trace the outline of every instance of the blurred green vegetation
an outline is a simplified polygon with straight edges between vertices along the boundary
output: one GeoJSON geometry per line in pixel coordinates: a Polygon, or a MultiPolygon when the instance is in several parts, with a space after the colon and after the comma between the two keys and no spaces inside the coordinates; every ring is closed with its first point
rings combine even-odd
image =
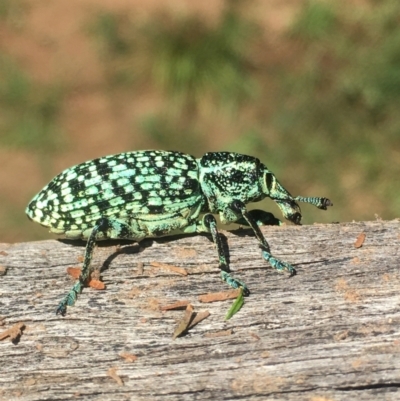
{"type": "MultiPolygon", "coordinates": [[[[52,86],[41,85],[33,82],[28,75],[19,68],[17,64],[4,55],[0,55],[0,146],[34,150],[43,155],[56,150],[60,147],[62,140],[57,119],[62,101],[62,91],[52,86]]],[[[44,162],[43,158],[39,159],[44,162]]]]}
{"type": "Polygon", "coordinates": [[[15,27],[20,27],[23,22],[24,13],[26,9],[26,5],[23,0],[0,0],[0,20],[15,27]]]}
{"type": "Polygon", "coordinates": [[[231,108],[235,111],[239,105],[253,96],[256,86],[246,65],[246,45],[251,33],[251,27],[243,21],[230,8],[226,8],[218,25],[211,28],[205,22],[194,16],[183,19],[160,19],[161,24],[149,24],[144,28],[149,44],[149,63],[152,81],[167,93],[179,107],[183,115],[194,111],[210,113],[210,107],[231,108]]]}
{"type": "Polygon", "coordinates": [[[400,189],[397,184],[400,171],[400,117],[398,111],[400,104],[400,3],[392,0],[371,3],[369,9],[360,9],[356,6],[343,7],[343,3],[309,1],[293,27],[288,38],[297,46],[300,55],[295,71],[286,70],[281,82],[279,109],[274,114],[274,125],[280,133],[280,147],[289,142],[295,146],[286,146],[286,158],[298,165],[305,159],[305,174],[312,180],[325,181],[336,198],[348,209],[344,215],[344,219],[351,219],[351,215],[364,219],[372,218],[374,212],[386,218],[400,216],[400,189]],[[380,210],[371,210],[373,205],[380,210]]]}
{"type": "MultiPolygon", "coordinates": [[[[65,142],[59,120],[63,99],[63,89],[59,83],[44,84],[35,81],[28,72],[23,69],[15,59],[0,49],[0,151],[4,154],[12,150],[14,156],[20,151],[23,156],[26,151],[34,153],[38,169],[44,177],[53,163],[53,158],[65,142]]],[[[2,161],[3,172],[2,177],[6,177],[7,183],[0,182],[0,240],[9,241],[15,241],[24,239],[26,230],[30,230],[29,223],[24,215],[24,205],[27,200],[15,201],[19,194],[24,193],[20,188],[30,181],[30,170],[23,171],[24,181],[13,175],[16,165],[12,164],[12,169],[7,163],[8,159],[2,161]]],[[[9,29],[17,34],[23,34],[25,17],[29,8],[23,0],[0,0],[0,22],[2,26],[2,33],[9,29]]],[[[34,233],[31,237],[37,237],[34,233]]]]}
{"type": "Polygon", "coordinates": [[[169,109],[178,112],[180,118],[187,118],[194,113],[197,119],[201,115],[207,115],[216,107],[236,111],[239,105],[255,96],[257,90],[256,81],[252,78],[249,66],[248,43],[257,31],[255,25],[243,19],[235,10],[235,4],[239,2],[230,0],[219,21],[215,26],[197,16],[179,16],[163,13],[154,15],[150,21],[141,23],[125,14],[100,13],[92,24],[91,32],[97,41],[100,55],[105,65],[110,85],[123,86],[130,84],[142,85],[147,84],[162,91],[169,99],[169,109]]]}
{"type": "MultiPolygon", "coordinates": [[[[305,206],[303,223],[374,219],[376,214],[385,219],[400,217],[400,112],[400,4],[398,0],[365,1],[363,5],[350,1],[306,1],[288,29],[270,39],[268,29],[250,18],[251,0],[227,0],[219,19],[207,21],[196,15],[157,13],[143,21],[133,13],[100,12],[83,28],[92,41],[105,76],[104,89],[112,102],[122,94],[125,100],[150,92],[157,100],[151,115],[147,112],[132,121],[132,132],[141,132],[149,147],[180,150],[199,156],[206,151],[229,150],[257,156],[272,170],[291,193],[306,196],[325,196],[331,198],[335,206],[326,213],[305,206]],[[216,141],[221,148],[209,148],[216,141]]],[[[64,102],[63,92],[58,84],[43,86],[35,83],[9,58],[0,56],[0,145],[28,148],[36,153],[59,150],[60,114],[64,102]]],[[[10,1],[0,0],[0,19],[10,14],[10,1]]],[[[273,205],[271,210],[280,215],[273,205]]]]}
{"type": "MultiPolygon", "coordinates": [[[[215,110],[235,110],[229,116],[232,125],[240,130],[238,138],[225,144],[225,149],[257,155],[268,164],[294,193],[299,193],[307,183],[309,194],[316,188],[333,198],[338,206],[329,216],[337,220],[372,219],[375,213],[388,218],[400,215],[399,188],[394,184],[399,174],[400,122],[398,111],[400,91],[400,3],[394,0],[373,2],[363,8],[346,2],[308,1],[282,40],[291,50],[289,61],[278,68],[270,68],[268,55],[260,53],[260,49],[268,50],[257,26],[241,17],[237,5],[244,2],[228,2],[218,24],[213,26],[195,17],[183,18],[156,16],[144,26],[124,15],[101,14],[97,21],[97,39],[102,45],[105,64],[110,63],[108,70],[114,73],[111,83],[143,83],[144,77],[169,99],[163,103],[163,114],[176,110],[174,124],[158,124],[164,117],[153,116],[142,128],[160,147],[181,142],[182,138],[192,138],[194,149],[198,149],[198,137],[189,132],[201,131],[202,121],[215,117],[215,110]],[[243,121],[242,114],[250,108],[253,121],[243,121]]],[[[310,211],[307,221],[322,220],[317,211],[310,211]]]]}
{"type": "Polygon", "coordinates": [[[181,151],[188,153],[193,152],[194,149],[204,149],[204,142],[203,137],[199,131],[197,131],[194,125],[188,125],[184,123],[179,126],[175,120],[166,115],[159,114],[157,115],[146,115],[140,122],[140,126],[142,130],[151,141],[152,142],[156,143],[158,148],[169,150],[178,149],[181,151]],[[179,147],[176,142],[176,133],[178,132],[180,136],[179,147]]]}

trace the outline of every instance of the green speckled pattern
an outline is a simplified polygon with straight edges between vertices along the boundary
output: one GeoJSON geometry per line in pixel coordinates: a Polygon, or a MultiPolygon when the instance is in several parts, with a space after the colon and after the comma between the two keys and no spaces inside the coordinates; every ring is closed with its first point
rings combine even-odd
{"type": "Polygon", "coordinates": [[[88,238],[91,230],[98,220],[105,217],[128,223],[136,216],[167,215],[177,213],[188,216],[194,206],[203,205],[204,197],[200,190],[197,161],[194,157],[178,152],[154,151],[138,151],[103,157],[86,162],[67,169],[54,178],[42,191],[33,198],[26,210],[27,215],[34,221],[50,228],[52,232],[71,238],[88,238]]]}

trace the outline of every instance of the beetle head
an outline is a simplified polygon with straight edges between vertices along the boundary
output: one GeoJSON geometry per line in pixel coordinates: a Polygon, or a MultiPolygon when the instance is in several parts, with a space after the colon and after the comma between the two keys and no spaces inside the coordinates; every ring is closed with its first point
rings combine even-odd
{"type": "Polygon", "coordinates": [[[301,220],[301,210],[298,204],[292,196],[279,182],[276,178],[274,174],[265,167],[264,166],[263,181],[263,190],[264,194],[272,199],[276,202],[285,218],[295,224],[300,224],[301,220]]]}

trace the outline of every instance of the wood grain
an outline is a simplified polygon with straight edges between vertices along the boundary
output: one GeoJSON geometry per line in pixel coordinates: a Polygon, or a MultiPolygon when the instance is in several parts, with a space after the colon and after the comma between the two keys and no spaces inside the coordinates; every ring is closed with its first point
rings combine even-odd
{"type": "Polygon", "coordinates": [[[103,266],[102,276],[107,288],[102,291],[86,288],[64,318],[54,314],[57,304],[74,283],[66,273],[67,267],[80,266],[85,244],[52,240],[39,242],[0,245],[0,333],[22,321],[26,326],[15,345],[8,338],[0,342],[0,400],[267,400],[308,400],[312,401],[367,400],[400,400],[400,220],[323,225],[268,227],[262,228],[275,256],[292,263],[299,273],[290,279],[271,270],[261,257],[257,242],[247,230],[224,234],[229,247],[231,266],[235,276],[246,282],[251,291],[242,310],[229,321],[223,319],[233,300],[204,304],[197,299],[201,295],[228,289],[219,279],[216,250],[207,236],[193,236],[170,240],[165,239],[130,245],[103,244],[96,249],[94,266],[103,266]],[[172,334],[184,311],[161,311],[160,306],[172,304],[187,299],[197,312],[209,310],[210,316],[192,328],[186,336],[172,341],[172,334]],[[153,266],[153,261],[187,269],[187,277],[153,266]],[[366,234],[362,248],[353,245],[361,232],[366,234]]]}

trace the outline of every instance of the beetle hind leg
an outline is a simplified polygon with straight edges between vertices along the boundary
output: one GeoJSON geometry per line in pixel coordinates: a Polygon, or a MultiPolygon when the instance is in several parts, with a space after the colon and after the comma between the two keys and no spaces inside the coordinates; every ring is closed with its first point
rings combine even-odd
{"type": "Polygon", "coordinates": [[[128,224],[116,220],[112,220],[105,218],[101,218],[96,223],[92,230],[87,242],[83,264],[81,273],[77,281],[72,288],[60,303],[56,311],[56,314],[61,314],[63,317],[66,313],[67,306],[73,306],[78,296],[82,291],[90,275],[91,271],[90,266],[96,244],[99,239],[115,238],[122,239],[133,239],[137,237],[138,241],[143,234],[135,232],[128,224]]]}

